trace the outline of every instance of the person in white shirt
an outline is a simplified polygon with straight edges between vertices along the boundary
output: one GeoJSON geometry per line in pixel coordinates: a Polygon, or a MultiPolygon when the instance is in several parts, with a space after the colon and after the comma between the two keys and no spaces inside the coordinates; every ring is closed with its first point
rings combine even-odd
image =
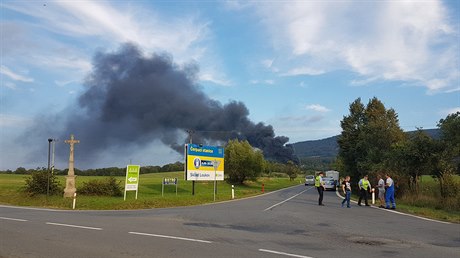
{"type": "Polygon", "coordinates": [[[388,175],[390,174],[386,174],[386,194],[385,192],[386,209],[390,209],[390,202],[392,205],[391,209],[395,209],[396,207],[394,195],[395,188],[394,186],[394,182],[390,176],[388,175]]]}
{"type": "Polygon", "coordinates": [[[385,208],[385,180],[383,179],[381,174],[379,174],[378,177],[378,186],[377,184],[378,192],[378,197],[380,201],[380,204],[379,208],[385,208]]]}

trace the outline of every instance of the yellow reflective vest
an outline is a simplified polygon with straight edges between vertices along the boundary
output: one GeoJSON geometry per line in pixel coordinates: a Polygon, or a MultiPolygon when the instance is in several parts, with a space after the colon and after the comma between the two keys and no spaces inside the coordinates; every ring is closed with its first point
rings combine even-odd
{"type": "Polygon", "coordinates": [[[369,181],[364,179],[362,179],[362,187],[364,190],[368,190],[369,186],[369,181]]]}
{"type": "Polygon", "coordinates": [[[315,181],[315,187],[320,187],[321,185],[321,180],[322,180],[321,176],[317,175],[319,176],[316,176],[315,181]]]}

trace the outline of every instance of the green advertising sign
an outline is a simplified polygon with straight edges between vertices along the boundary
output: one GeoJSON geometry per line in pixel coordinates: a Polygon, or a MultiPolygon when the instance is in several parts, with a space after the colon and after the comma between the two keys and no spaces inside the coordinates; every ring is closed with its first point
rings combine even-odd
{"type": "Polygon", "coordinates": [[[140,166],[138,165],[128,165],[127,168],[125,186],[125,190],[124,199],[126,199],[126,191],[136,191],[136,198],[137,200],[138,184],[139,180],[140,166]]]}

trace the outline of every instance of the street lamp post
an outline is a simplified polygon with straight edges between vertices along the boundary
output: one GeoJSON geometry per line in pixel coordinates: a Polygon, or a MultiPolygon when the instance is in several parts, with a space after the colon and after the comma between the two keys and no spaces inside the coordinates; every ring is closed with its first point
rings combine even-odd
{"type": "Polygon", "coordinates": [[[47,179],[47,196],[49,196],[50,180],[50,166],[51,150],[51,144],[53,140],[54,139],[49,138],[48,140],[49,144],[48,153],[48,162],[47,179]]]}

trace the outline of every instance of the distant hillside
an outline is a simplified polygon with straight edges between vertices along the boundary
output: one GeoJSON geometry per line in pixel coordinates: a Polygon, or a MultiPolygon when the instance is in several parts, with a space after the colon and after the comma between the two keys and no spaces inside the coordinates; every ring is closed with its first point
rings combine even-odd
{"type": "MultiPolygon", "coordinates": [[[[306,141],[294,143],[292,145],[295,151],[295,153],[299,158],[319,156],[320,157],[337,157],[339,149],[337,141],[338,136],[333,136],[325,139],[317,140],[306,141]]],[[[423,131],[433,138],[437,140],[440,136],[440,129],[427,129],[423,131]]],[[[408,134],[414,133],[417,131],[409,131],[408,134]]]]}
{"type": "Polygon", "coordinates": [[[338,136],[331,137],[319,140],[315,140],[299,142],[292,144],[296,154],[299,158],[316,156],[327,157],[333,157],[337,156],[339,148],[337,142],[338,136]]]}

